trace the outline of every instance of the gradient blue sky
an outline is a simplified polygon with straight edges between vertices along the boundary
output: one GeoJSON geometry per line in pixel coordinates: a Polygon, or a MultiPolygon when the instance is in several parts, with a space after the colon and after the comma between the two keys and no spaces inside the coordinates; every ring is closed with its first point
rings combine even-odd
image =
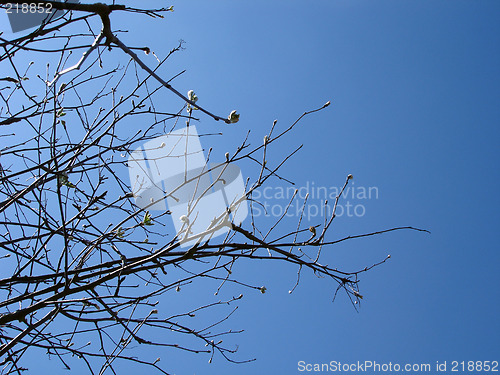
{"type": "MultiPolygon", "coordinates": [[[[305,272],[294,294],[287,293],[295,283],[296,268],[262,263],[242,263],[237,270],[242,279],[268,287],[266,295],[246,291],[240,307],[227,326],[246,330],[232,341],[239,343],[238,359],[258,358],[250,364],[235,365],[218,358],[209,366],[208,357],[168,351],[161,355],[164,367],[177,374],[298,374],[297,361],[312,363],[370,361],[382,363],[429,363],[459,361],[500,361],[499,191],[500,7],[499,1],[352,1],[216,1],[189,0],[172,2],[176,10],[163,20],[117,15],[113,16],[113,27],[132,31],[121,39],[132,45],[146,45],[162,56],[183,38],[186,50],[176,56],[162,72],[167,77],[187,67],[187,72],[174,82],[179,91],[195,90],[204,105],[223,115],[236,108],[242,115],[238,125],[223,128],[224,136],[208,141],[220,158],[237,147],[248,129],[252,129],[251,140],[258,145],[276,117],[281,130],[302,113],[331,100],[332,106],[305,119],[289,138],[275,147],[275,160],[302,143],[303,151],[281,172],[299,187],[311,184],[328,187],[342,186],[347,174],[354,174],[354,186],[378,188],[378,199],[352,200],[352,204],[363,204],[366,211],[363,217],[338,217],[330,238],[408,225],[429,229],[432,235],[408,231],[351,241],[324,251],[326,262],[348,270],[366,267],[391,254],[390,261],[363,276],[360,286],[364,299],[358,314],[342,295],[332,304],[333,283],[305,272]]],[[[187,298],[213,299],[212,291],[197,290],[167,302],[183,306],[187,298]]],[[[199,132],[219,132],[222,125],[205,117],[198,126],[199,132]]],[[[124,367],[121,374],[135,373],[135,369],[124,367]]],[[[237,288],[226,290],[226,296],[237,294],[237,288]]],[[[264,228],[270,219],[258,218],[264,228]]],[[[161,2],[151,1],[145,3],[156,7],[161,2]]],[[[270,186],[286,186],[273,181],[270,186]]],[[[322,218],[310,221],[318,225],[322,218]]]]}

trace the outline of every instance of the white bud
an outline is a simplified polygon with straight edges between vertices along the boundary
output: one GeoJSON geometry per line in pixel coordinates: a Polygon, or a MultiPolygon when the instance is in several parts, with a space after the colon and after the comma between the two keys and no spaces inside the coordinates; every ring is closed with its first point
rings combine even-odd
{"type": "Polygon", "coordinates": [[[197,95],[195,94],[193,90],[189,90],[187,96],[189,100],[195,103],[198,99],[197,95]]]}
{"type": "Polygon", "coordinates": [[[236,110],[233,110],[228,117],[230,123],[237,123],[239,120],[240,115],[238,114],[237,114],[236,110]]]}

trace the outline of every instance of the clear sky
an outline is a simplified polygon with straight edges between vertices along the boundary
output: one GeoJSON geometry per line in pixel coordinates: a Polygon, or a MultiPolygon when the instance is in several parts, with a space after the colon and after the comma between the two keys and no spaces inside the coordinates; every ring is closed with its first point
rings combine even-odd
{"type": "MultiPolygon", "coordinates": [[[[500,88],[500,2],[492,0],[375,1],[335,0],[295,1],[224,1],[187,0],[172,2],[176,11],[162,20],[116,15],[112,19],[114,28],[130,30],[121,39],[132,45],[147,45],[162,57],[183,38],[186,50],[176,56],[161,72],[168,78],[184,68],[188,70],[173,85],[183,92],[193,88],[204,105],[223,115],[236,108],[241,115],[240,123],[230,127],[203,117],[197,131],[224,132],[222,137],[206,140],[219,158],[239,145],[248,128],[252,130],[251,141],[258,145],[276,117],[282,130],[303,112],[332,101],[330,108],[306,118],[287,140],[275,146],[274,161],[302,143],[304,148],[281,173],[301,187],[324,187],[331,189],[342,185],[348,173],[354,174],[354,188],[372,188],[372,197],[350,197],[340,202],[347,211],[347,203],[358,206],[358,215],[339,215],[329,239],[405,225],[428,229],[432,234],[405,231],[352,241],[324,250],[327,263],[349,270],[366,267],[392,254],[389,262],[363,275],[360,288],[364,297],[358,313],[342,295],[332,304],[334,284],[304,272],[299,287],[291,294],[287,293],[294,286],[297,269],[258,262],[241,264],[237,270],[243,280],[266,286],[267,294],[246,291],[242,304],[226,326],[246,331],[230,340],[240,345],[236,359],[258,358],[254,363],[235,365],[217,357],[209,366],[208,357],[169,350],[161,355],[164,367],[176,374],[300,374],[297,362],[314,363],[373,361],[380,363],[421,364],[447,361],[449,371],[452,361],[500,361],[499,190],[500,88]]],[[[174,296],[174,305],[213,298],[213,290],[197,290],[174,296]]],[[[270,205],[285,206],[285,201],[274,195],[266,200],[270,205]]],[[[268,193],[275,194],[284,183],[271,180],[268,193]]],[[[239,288],[228,288],[223,295],[237,295],[239,288]]],[[[320,224],[324,218],[311,216],[311,224],[320,224]]],[[[120,374],[136,373],[136,369],[124,367],[120,374]]],[[[269,225],[270,218],[260,217],[261,226],[269,225]]],[[[253,171],[241,166],[245,178],[253,171]]],[[[151,1],[143,3],[157,6],[161,2],[151,1]]]]}

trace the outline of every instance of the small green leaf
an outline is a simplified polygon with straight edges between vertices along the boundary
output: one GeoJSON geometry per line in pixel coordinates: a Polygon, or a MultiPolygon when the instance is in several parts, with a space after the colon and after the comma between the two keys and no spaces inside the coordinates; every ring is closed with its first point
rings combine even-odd
{"type": "Polygon", "coordinates": [[[228,117],[230,123],[237,123],[239,120],[240,115],[238,114],[237,114],[236,110],[233,110],[228,117]]]}
{"type": "Polygon", "coordinates": [[[143,224],[146,225],[154,225],[151,215],[148,210],[147,212],[146,210],[143,220],[143,224]]]}
{"type": "Polygon", "coordinates": [[[125,232],[122,228],[121,225],[116,231],[116,237],[121,238],[119,239],[124,238],[125,232]]]}
{"type": "MultiPolygon", "coordinates": [[[[198,97],[197,96],[194,92],[193,90],[189,90],[187,94],[188,99],[194,103],[195,103],[198,101],[198,97]]],[[[190,112],[191,110],[191,109],[195,110],[199,109],[195,106],[191,106],[191,105],[189,102],[187,105],[187,111],[190,112]]]]}
{"type": "Polygon", "coordinates": [[[59,89],[58,94],[58,95],[65,89],[67,85],[66,83],[62,83],[59,89]]]}
{"type": "Polygon", "coordinates": [[[66,173],[65,173],[58,175],[58,182],[59,186],[66,186],[70,188],[75,188],[75,185],[70,182],[66,173]]]}

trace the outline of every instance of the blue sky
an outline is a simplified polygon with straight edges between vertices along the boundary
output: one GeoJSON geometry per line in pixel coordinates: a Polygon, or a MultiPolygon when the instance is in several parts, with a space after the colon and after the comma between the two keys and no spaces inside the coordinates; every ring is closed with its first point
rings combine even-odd
{"type": "MultiPolygon", "coordinates": [[[[259,264],[248,265],[244,271],[250,280],[258,275],[269,290],[265,295],[248,296],[234,320],[247,331],[240,338],[240,355],[257,356],[257,362],[237,367],[218,361],[209,369],[202,360],[179,366],[178,373],[256,374],[296,374],[299,359],[310,363],[343,362],[371,360],[386,363],[432,363],[439,361],[498,360],[499,308],[498,244],[499,172],[499,88],[500,47],[499,4],[492,1],[339,1],[213,2],[192,1],[175,4],[176,13],[152,31],[153,36],[164,27],[168,40],[185,39],[187,49],[179,59],[189,68],[181,83],[195,87],[201,100],[225,113],[235,107],[242,113],[241,123],[225,132],[223,144],[230,144],[250,127],[258,143],[276,117],[283,127],[303,112],[331,100],[333,105],[324,112],[309,117],[276,152],[285,152],[302,143],[304,150],[285,170],[299,187],[313,181],[318,186],[340,186],[348,173],[353,173],[356,186],[377,186],[380,197],[361,202],[366,208],[365,217],[341,217],[333,230],[332,237],[408,224],[431,230],[431,235],[403,232],[350,242],[329,250],[328,260],[350,269],[371,264],[390,253],[392,257],[388,263],[363,276],[361,286],[366,298],[357,314],[344,297],[331,304],[332,284],[308,274],[293,295],[287,294],[295,280],[295,269],[259,264]]],[[[219,129],[218,124],[205,121],[209,130],[219,129]]]]}
{"type": "MultiPolygon", "coordinates": [[[[428,229],[432,234],[405,231],[352,241],[324,250],[327,263],[349,270],[366,267],[391,254],[389,262],[363,275],[360,286],[364,299],[357,313],[342,295],[332,304],[334,284],[305,272],[297,289],[291,294],[297,270],[292,267],[261,262],[241,263],[236,270],[242,279],[267,287],[267,294],[246,291],[240,307],[227,326],[246,331],[232,340],[240,345],[236,359],[258,358],[254,363],[235,365],[218,358],[209,366],[207,357],[167,351],[162,357],[162,365],[176,374],[299,374],[297,362],[315,363],[369,361],[381,363],[429,363],[459,361],[499,361],[500,307],[499,245],[499,171],[500,3],[493,1],[326,1],[185,1],[172,2],[176,10],[163,20],[117,15],[112,18],[115,29],[130,29],[121,39],[132,45],[147,45],[159,55],[164,55],[182,38],[186,48],[161,70],[166,78],[184,69],[188,70],[173,85],[184,93],[193,88],[205,106],[222,115],[236,108],[241,115],[240,123],[230,127],[203,117],[197,131],[224,133],[207,141],[221,160],[226,151],[234,151],[250,128],[252,142],[259,145],[275,118],[282,130],[303,112],[333,101],[329,108],[306,118],[286,140],[276,145],[273,154],[275,160],[303,143],[301,153],[282,169],[282,174],[301,186],[339,187],[352,172],[355,187],[376,187],[378,195],[369,199],[350,199],[350,203],[363,205],[364,216],[337,217],[330,239],[404,225],[428,229]]],[[[213,299],[213,290],[207,288],[172,297],[175,305],[213,299]]],[[[267,227],[271,218],[259,217],[260,225],[267,227]]],[[[241,165],[245,178],[255,170],[241,165]]],[[[225,296],[236,295],[238,288],[227,289],[225,296]]],[[[272,180],[269,186],[274,189],[285,184],[272,180]]],[[[320,224],[323,218],[311,218],[311,224],[320,224]]],[[[283,201],[274,198],[269,204],[283,205],[283,201]]],[[[131,368],[124,368],[122,374],[135,373],[131,368]]],[[[174,103],[177,98],[164,98],[174,103]]]]}
{"type": "MultiPolygon", "coordinates": [[[[158,51],[165,42],[185,39],[187,48],[178,59],[189,68],[178,84],[195,89],[204,103],[225,113],[235,107],[241,112],[241,122],[226,131],[220,147],[234,145],[249,127],[258,143],[276,117],[283,128],[304,111],[317,107],[331,99],[333,106],[306,119],[276,152],[276,156],[304,143],[301,154],[284,171],[300,186],[313,182],[318,186],[340,186],[349,172],[353,173],[355,186],[377,186],[379,198],[361,201],[367,211],[363,217],[341,217],[335,225],[333,237],[409,224],[430,230],[432,234],[401,232],[346,243],[328,250],[328,260],[350,269],[367,266],[391,253],[391,261],[363,276],[361,287],[366,297],[358,314],[343,297],[331,304],[332,284],[308,274],[291,296],[288,292],[295,282],[295,269],[256,263],[241,270],[249,280],[259,277],[269,290],[265,295],[248,295],[234,321],[247,331],[238,338],[241,356],[258,357],[256,362],[236,367],[218,360],[210,368],[200,358],[178,366],[178,373],[256,374],[296,374],[299,359],[311,363],[363,361],[370,360],[385,363],[432,363],[450,361],[498,360],[500,324],[499,315],[498,232],[499,184],[499,90],[500,44],[499,3],[492,1],[338,1],[214,2],[191,1],[175,4],[175,14],[152,28],[152,42],[157,40],[158,51]],[[161,42],[155,35],[165,30],[161,42]]],[[[204,120],[208,131],[219,129],[219,124],[204,120]]]]}

